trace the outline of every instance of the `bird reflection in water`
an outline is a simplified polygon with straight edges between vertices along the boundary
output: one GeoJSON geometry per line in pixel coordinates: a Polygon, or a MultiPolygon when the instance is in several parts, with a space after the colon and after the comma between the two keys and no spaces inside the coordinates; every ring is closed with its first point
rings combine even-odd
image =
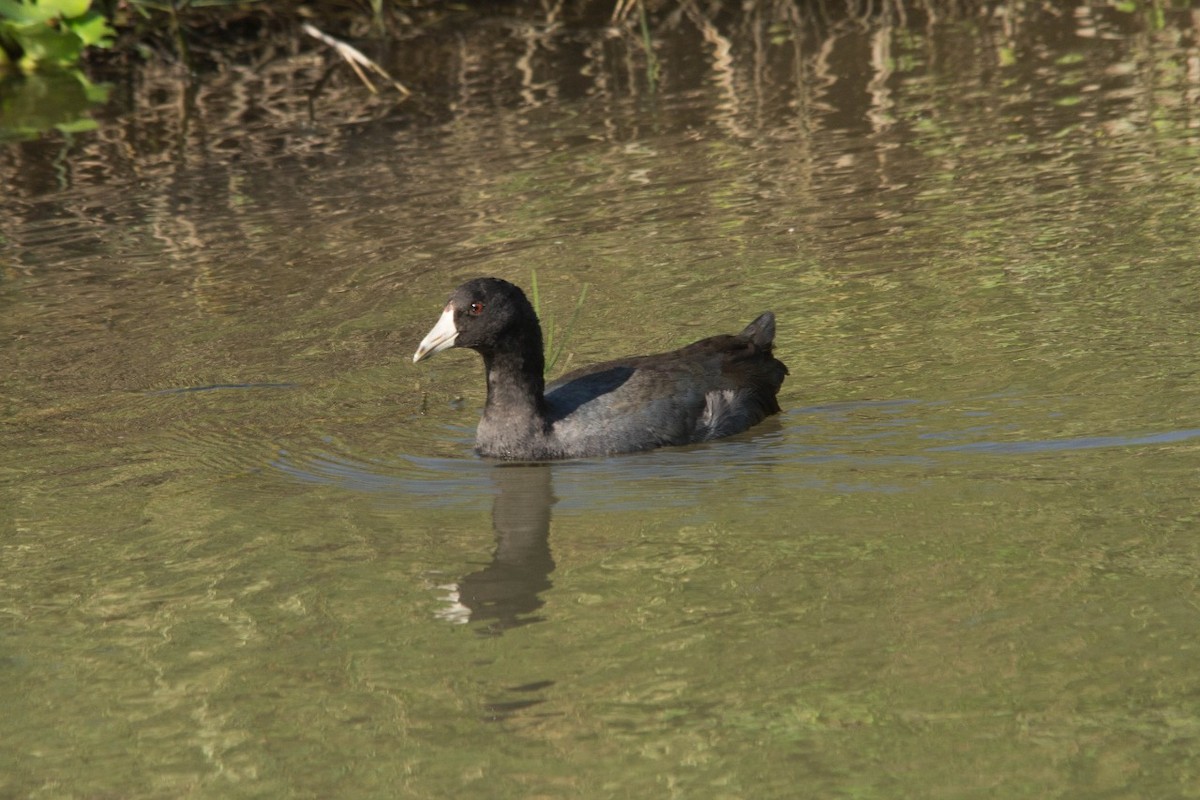
{"type": "Polygon", "coordinates": [[[539,595],[553,586],[548,576],[556,568],[549,547],[551,508],[556,499],[552,491],[550,466],[543,464],[512,464],[497,464],[491,472],[496,492],[493,502],[492,518],[496,544],[491,563],[484,568],[466,575],[455,585],[447,586],[449,606],[438,615],[462,623],[486,623],[477,630],[482,635],[499,635],[508,629],[544,620],[537,612],[545,604],[539,595]]]}

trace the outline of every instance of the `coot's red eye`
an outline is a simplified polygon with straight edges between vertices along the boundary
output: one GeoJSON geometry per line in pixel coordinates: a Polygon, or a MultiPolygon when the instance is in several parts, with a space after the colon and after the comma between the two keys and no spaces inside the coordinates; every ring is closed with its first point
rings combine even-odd
{"type": "Polygon", "coordinates": [[[470,314],[477,316],[483,313],[484,307],[483,303],[477,302],[472,302],[468,308],[470,314]]]}

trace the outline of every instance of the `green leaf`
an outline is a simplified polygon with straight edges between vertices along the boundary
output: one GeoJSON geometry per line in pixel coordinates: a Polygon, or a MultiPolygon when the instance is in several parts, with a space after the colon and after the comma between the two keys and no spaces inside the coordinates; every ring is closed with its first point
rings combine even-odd
{"type": "Polygon", "coordinates": [[[88,12],[80,17],[66,21],[66,27],[79,37],[84,46],[92,46],[107,47],[111,46],[115,32],[103,16],[96,12],[88,12]]]}
{"type": "Polygon", "coordinates": [[[22,31],[19,40],[23,53],[19,63],[23,71],[30,72],[42,64],[61,65],[70,65],[77,61],[82,51],[82,42],[74,33],[46,26],[40,25],[27,28],[22,31]]]}
{"type": "Polygon", "coordinates": [[[95,120],[86,117],[77,119],[71,122],[58,124],[54,126],[56,130],[65,133],[79,133],[98,129],[99,125],[95,120]]]}
{"type": "Polygon", "coordinates": [[[41,0],[41,5],[50,5],[56,7],[60,16],[64,18],[69,19],[81,16],[88,12],[92,0],[41,0]]]}
{"type": "Polygon", "coordinates": [[[0,0],[0,33],[11,46],[6,45],[10,57],[20,56],[17,64],[23,72],[30,73],[47,66],[70,66],[78,61],[85,47],[92,46],[106,47],[111,45],[115,32],[102,14],[90,10],[91,0],[0,0]]]}
{"type": "Polygon", "coordinates": [[[0,0],[0,17],[18,24],[26,24],[34,22],[47,22],[48,17],[39,17],[40,9],[12,0],[0,0]]]}
{"type": "Polygon", "coordinates": [[[17,23],[21,24],[44,23],[54,19],[59,16],[59,12],[54,8],[48,5],[31,2],[26,3],[13,0],[0,0],[0,15],[17,23]]]}
{"type": "Polygon", "coordinates": [[[87,13],[91,5],[91,0],[29,0],[25,3],[20,0],[0,0],[0,17],[8,19],[20,24],[44,23],[63,18],[70,19],[87,13]]]}
{"type": "Polygon", "coordinates": [[[105,103],[108,101],[112,85],[104,83],[97,84],[92,82],[81,72],[77,72],[77,77],[84,92],[84,100],[89,105],[96,105],[105,103]]]}

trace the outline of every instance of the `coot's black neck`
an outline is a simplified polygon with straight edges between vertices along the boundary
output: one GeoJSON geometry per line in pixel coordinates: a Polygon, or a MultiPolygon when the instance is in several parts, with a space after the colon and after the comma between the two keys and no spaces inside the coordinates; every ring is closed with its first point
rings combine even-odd
{"type": "Polygon", "coordinates": [[[495,415],[510,417],[515,424],[531,418],[545,420],[546,406],[544,396],[544,357],[540,330],[536,325],[524,335],[506,339],[495,346],[480,350],[484,360],[487,382],[487,397],[484,416],[495,415]]]}

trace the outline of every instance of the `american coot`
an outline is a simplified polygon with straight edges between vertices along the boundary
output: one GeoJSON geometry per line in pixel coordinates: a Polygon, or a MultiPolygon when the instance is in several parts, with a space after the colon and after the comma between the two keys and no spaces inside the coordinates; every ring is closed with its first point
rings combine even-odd
{"type": "Polygon", "coordinates": [[[519,460],[542,460],[594,456],[706,441],[746,430],[780,409],[776,397],[788,368],[772,355],[775,323],[773,312],[765,312],[738,334],[709,337],[672,352],[610,361],[575,370],[545,388],[542,332],[535,311],[520,288],[498,278],[477,278],[455,289],[435,326],[421,342],[413,357],[414,363],[450,347],[469,347],[483,355],[488,394],[476,437],[476,450],[483,456],[519,460]]]}

